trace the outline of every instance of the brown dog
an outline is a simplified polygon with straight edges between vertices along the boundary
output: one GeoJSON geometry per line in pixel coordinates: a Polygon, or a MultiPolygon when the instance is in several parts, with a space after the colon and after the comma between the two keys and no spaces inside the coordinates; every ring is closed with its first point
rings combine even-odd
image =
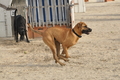
{"type": "Polygon", "coordinates": [[[30,24],[27,25],[31,28],[32,31],[42,35],[43,39],[43,40],[50,48],[53,54],[53,56],[55,60],[56,64],[57,62],[62,66],[66,65],[65,64],[60,62],[59,59],[63,59],[65,61],[69,61],[67,58],[71,57],[68,55],[68,53],[67,49],[72,46],[75,45],[79,38],[83,36],[80,36],[84,33],[85,34],[90,34],[88,33],[92,31],[92,29],[88,28],[86,24],[84,22],[80,22],[78,23],[77,23],[73,29],[60,27],[53,27],[49,28],[44,32],[39,32],[38,30],[34,30],[30,24]],[[62,54],[65,54],[65,56],[60,55],[60,44],[62,44],[63,49],[62,54]]]}

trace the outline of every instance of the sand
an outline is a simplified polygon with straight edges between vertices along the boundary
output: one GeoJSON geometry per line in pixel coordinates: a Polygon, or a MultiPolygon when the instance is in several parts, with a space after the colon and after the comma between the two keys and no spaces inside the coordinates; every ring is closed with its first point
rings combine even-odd
{"type": "Polygon", "coordinates": [[[31,43],[27,43],[24,41],[17,43],[12,39],[14,38],[0,38],[0,80],[120,80],[120,0],[114,0],[116,1],[104,2],[100,3],[88,2],[86,4],[86,8],[87,12],[83,13],[75,13],[75,19],[76,23],[80,21],[82,21],[86,23],[89,27],[93,29],[93,32],[89,35],[82,35],[82,38],[80,38],[76,45],[75,45],[68,50],[69,54],[71,57],[69,62],[65,62],[62,60],[60,60],[66,64],[66,66],[59,66],[61,65],[55,63],[53,57],[51,50],[44,43],[41,38],[31,39],[30,38],[31,43]]]}

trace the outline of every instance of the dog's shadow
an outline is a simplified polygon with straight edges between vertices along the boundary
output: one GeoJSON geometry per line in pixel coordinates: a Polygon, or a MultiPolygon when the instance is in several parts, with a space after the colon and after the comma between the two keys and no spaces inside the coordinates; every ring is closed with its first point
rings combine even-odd
{"type": "Polygon", "coordinates": [[[17,65],[0,65],[0,67],[13,67],[18,68],[31,67],[62,67],[60,65],[56,64],[19,64],[17,65]]]}
{"type": "MultiPolygon", "coordinates": [[[[0,45],[8,46],[17,45],[19,44],[17,43],[22,43],[26,44],[27,43],[26,40],[21,41],[17,42],[16,42],[14,38],[0,38],[0,45]]],[[[30,39],[30,41],[31,41],[31,40],[30,39]]]]}
{"type": "Polygon", "coordinates": [[[14,39],[12,38],[0,38],[0,44],[3,45],[15,45],[16,43],[14,39]]]}

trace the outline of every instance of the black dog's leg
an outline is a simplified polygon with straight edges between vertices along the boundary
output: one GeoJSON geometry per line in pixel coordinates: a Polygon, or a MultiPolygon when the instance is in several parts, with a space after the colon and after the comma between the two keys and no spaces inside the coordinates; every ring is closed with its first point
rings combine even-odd
{"type": "Polygon", "coordinates": [[[20,41],[24,40],[24,34],[21,34],[20,37],[20,41]]]}
{"type": "Polygon", "coordinates": [[[18,41],[18,31],[15,31],[15,39],[17,43],[18,41]]]}
{"type": "Polygon", "coordinates": [[[29,44],[30,41],[28,40],[27,31],[26,29],[25,32],[26,40],[29,44]]]}

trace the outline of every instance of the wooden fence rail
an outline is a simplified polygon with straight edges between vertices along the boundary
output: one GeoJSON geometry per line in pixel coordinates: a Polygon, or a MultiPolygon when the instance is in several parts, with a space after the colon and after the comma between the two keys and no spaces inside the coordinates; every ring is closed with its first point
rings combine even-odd
{"type": "Polygon", "coordinates": [[[71,11],[70,13],[70,7],[69,0],[28,0],[28,16],[29,16],[28,18],[28,22],[32,24],[32,25],[37,27],[38,26],[44,26],[48,27],[50,25],[54,26],[55,25],[61,25],[59,26],[64,25],[70,26],[71,24],[70,15],[71,11]]]}

